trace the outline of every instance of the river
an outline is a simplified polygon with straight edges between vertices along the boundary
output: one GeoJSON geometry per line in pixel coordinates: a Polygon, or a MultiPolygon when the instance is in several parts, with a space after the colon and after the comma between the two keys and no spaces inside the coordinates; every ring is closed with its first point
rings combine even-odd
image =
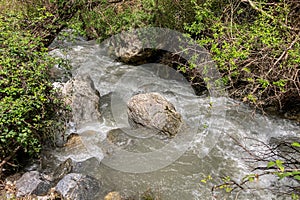
{"type": "MultiPolygon", "coordinates": [[[[165,66],[151,63],[138,66],[125,65],[107,56],[107,49],[99,46],[95,41],[77,40],[66,47],[53,50],[51,54],[69,59],[72,66],[72,77],[88,73],[101,96],[100,103],[101,121],[92,121],[74,129],[69,129],[68,133],[75,132],[81,136],[85,148],[69,152],[62,147],[52,152],[55,158],[62,161],[69,157],[76,163],[75,171],[93,176],[102,182],[102,188],[99,192],[99,199],[103,199],[104,195],[111,191],[119,191],[123,196],[139,199],[145,191],[152,191],[163,200],[186,200],[197,199],[201,200],[220,199],[262,199],[267,200],[278,199],[286,197],[278,197],[270,191],[261,189],[270,186],[276,179],[270,175],[251,184],[252,189],[246,189],[239,192],[227,193],[222,189],[212,194],[212,187],[221,183],[220,176],[228,176],[237,181],[251,172],[251,168],[244,158],[250,156],[237,145],[236,141],[252,149],[260,150],[250,138],[254,138],[268,143],[271,138],[299,135],[299,127],[297,123],[271,116],[266,116],[256,112],[241,102],[225,97],[212,97],[208,94],[197,96],[190,85],[181,74],[172,69],[165,66]],[[155,92],[159,93],[172,103],[188,125],[187,129],[174,138],[160,138],[142,131],[137,133],[129,128],[126,111],[126,103],[130,97],[137,93],[155,92]],[[108,143],[107,138],[111,133],[115,138],[115,143],[108,143]],[[202,181],[210,175],[213,180],[202,181]]],[[[82,102],[83,107],[86,102],[82,102]]]]}

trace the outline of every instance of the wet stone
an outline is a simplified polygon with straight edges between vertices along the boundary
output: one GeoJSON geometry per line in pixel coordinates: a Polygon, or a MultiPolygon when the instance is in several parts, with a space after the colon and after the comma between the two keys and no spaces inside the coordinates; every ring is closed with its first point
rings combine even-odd
{"type": "Polygon", "coordinates": [[[140,127],[145,127],[156,130],[160,133],[169,137],[173,137],[181,130],[182,122],[182,118],[180,114],[176,110],[173,104],[171,103],[161,95],[158,93],[147,93],[143,94],[139,94],[132,97],[127,104],[128,110],[127,110],[129,122],[132,126],[137,128],[140,127]]]}
{"type": "Polygon", "coordinates": [[[90,176],[76,173],[71,173],[67,175],[64,178],[59,181],[55,189],[63,198],[75,200],[88,200],[95,199],[95,198],[98,193],[100,189],[100,184],[98,180],[90,176]]]}
{"type": "Polygon", "coordinates": [[[51,187],[50,181],[42,180],[39,172],[37,171],[29,171],[31,172],[27,172],[24,174],[22,176],[16,183],[17,193],[17,197],[19,197],[29,195],[46,195],[49,190],[51,187]]]}
{"type": "Polygon", "coordinates": [[[122,199],[120,194],[118,193],[120,192],[116,192],[114,191],[109,193],[105,196],[104,200],[121,200],[122,199]]]}
{"type": "Polygon", "coordinates": [[[99,111],[100,93],[96,89],[93,81],[89,75],[78,75],[73,79],[68,81],[63,87],[62,92],[67,98],[66,103],[70,105],[72,109],[72,119],[76,125],[77,129],[81,125],[88,122],[99,121],[101,115],[99,111]]]}

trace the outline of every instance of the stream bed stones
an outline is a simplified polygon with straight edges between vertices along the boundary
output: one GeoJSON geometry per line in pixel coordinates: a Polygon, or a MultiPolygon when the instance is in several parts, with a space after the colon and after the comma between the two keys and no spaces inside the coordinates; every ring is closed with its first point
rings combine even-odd
{"type": "Polygon", "coordinates": [[[43,173],[37,170],[24,173],[16,182],[14,187],[16,188],[16,196],[19,198],[31,196],[31,197],[35,197],[38,199],[57,199],[57,198],[61,199],[84,200],[95,199],[101,188],[101,182],[97,179],[91,176],[72,172],[72,168],[73,164],[71,159],[67,159],[67,160],[63,162],[49,175],[43,173]]]}
{"type": "Polygon", "coordinates": [[[66,199],[79,200],[85,200],[94,199],[100,189],[100,185],[97,179],[94,178],[90,176],[77,173],[71,173],[67,175],[63,178],[63,179],[59,181],[55,188],[58,193],[64,198],[66,199]]]}

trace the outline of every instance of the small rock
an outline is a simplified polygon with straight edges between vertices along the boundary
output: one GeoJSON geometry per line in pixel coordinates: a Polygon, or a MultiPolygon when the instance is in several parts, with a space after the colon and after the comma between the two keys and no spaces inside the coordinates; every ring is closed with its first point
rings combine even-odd
{"type": "Polygon", "coordinates": [[[162,96],[157,93],[147,93],[143,94],[139,94],[132,97],[127,104],[128,109],[127,111],[129,119],[129,123],[135,127],[141,127],[139,126],[155,129],[167,136],[171,137],[177,134],[180,130],[182,123],[182,118],[180,114],[176,110],[173,104],[172,104],[162,96]]]}
{"type": "Polygon", "coordinates": [[[67,174],[71,172],[73,167],[73,163],[71,158],[68,158],[63,162],[58,165],[59,166],[54,169],[54,172],[51,173],[41,174],[42,178],[50,182],[52,186],[55,186],[59,180],[60,180],[67,174]]]}
{"type": "Polygon", "coordinates": [[[52,177],[52,181],[55,183],[56,183],[60,180],[67,174],[71,172],[73,167],[72,160],[71,158],[68,158],[55,169],[52,177]]]}
{"type": "Polygon", "coordinates": [[[62,149],[58,153],[60,157],[66,158],[70,158],[75,162],[82,162],[94,157],[100,161],[102,160],[104,155],[103,154],[101,149],[99,145],[98,145],[101,138],[98,136],[98,132],[89,130],[88,130],[78,134],[74,134],[74,133],[69,136],[68,135],[67,141],[62,149]]]}
{"type": "Polygon", "coordinates": [[[109,193],[105,196],[104,200],[121,200],[121,194],[120,196],[119,192],[114,191],[109,193]]]}
{"type": "Polygon", "coordinates": [[[125,147],[129,144],[131,143],[131,139],[126,133],[121,130],[123,129],[114,129],[110,130],[107,134],[107,140],[111,143],[119,147],[125,147]]]}
{"type": "Polygon", "coordinates": [[[29,171],[31,172],[26,172],[16,183],[17,193],[17,197],[19,197],[33,194],[36,195],[43,195],[47,194],[47,193],[51,187],[51,184],[47,181],[41,180],[41,177],[39,172],[37,171],[29,171]]]}
{"type": "Polygon", "coordinates": [[[63,178],[63,179],[59,181],[56,187],[56,190],[63,198],[75,200],[88,200],[95,199],[95,197],[98,193],[100,188],[100,185],[98,180],[90,176],[76,173],[71,173],[67,175],[63,178]]]}

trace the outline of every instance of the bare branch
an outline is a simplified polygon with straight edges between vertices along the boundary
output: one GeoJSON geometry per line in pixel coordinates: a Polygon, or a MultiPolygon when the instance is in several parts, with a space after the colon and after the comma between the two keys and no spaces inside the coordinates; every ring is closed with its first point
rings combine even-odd
{"type": "Polygon", "coordinates": [[[288,50],[290,50],[293,46],[299,39],[300,32],[291,43],[289,46],[281,55],[276,61],[277,62],[274,62],[273,66],[276,66],[285,55],[287,56],[288,54],[288,50]]]}
{"type": "MultiPolygon", "coordinates": [[[[269,18],[273,20],[275,20],[274,16],[271,15],[266,12],[260,8],[256,6],[256,2],[255,4],[252,0],[241,0],[241,2],[248,2],[251,7],[256,10],[263,14],[263,15],[268,17],[269,18]]],[[[297,31],[299,31],[300,29],[295,27],[291,27],[285,24],[281,21],[279,21],[279,24],[286,28],[290,30],[297,31]]]]}

